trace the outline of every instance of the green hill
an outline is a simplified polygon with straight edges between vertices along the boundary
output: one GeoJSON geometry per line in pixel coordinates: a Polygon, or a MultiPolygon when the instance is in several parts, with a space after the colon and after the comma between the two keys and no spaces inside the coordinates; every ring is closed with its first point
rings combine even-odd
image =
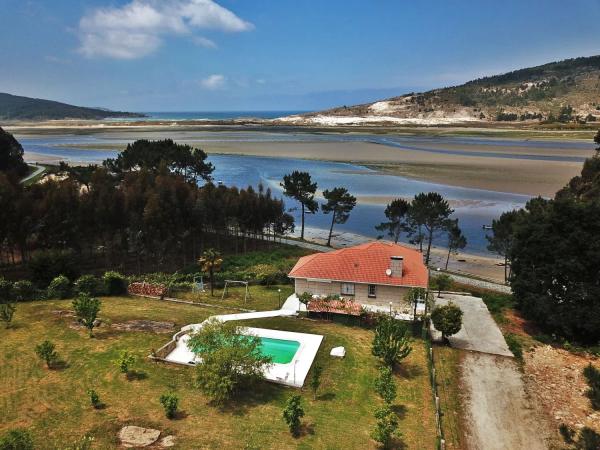
{"type": "Polygon", "coordinates": [[[576,122],[580,123],[600,121],[600,56],[592,56],[569,59],[473,80],[461,85],[436,89],[421,93],[411,93],[371,103],[352,106],[345,106],[299,116],[287,122],[334,124],[338,123],[393,122],[397,123],[432,124],[471,122],[576,122]]]}
{"type": "Polygon", "coordinates": [[[143,114],[106,110],[106,109],[82,107],[76,106],[54,101],[13,95],[5,93],[0,93],[0,120],[48,120],[71,119],[102,119],[110,117],[118,118],[131,117],[144,117],[143,114]]]}

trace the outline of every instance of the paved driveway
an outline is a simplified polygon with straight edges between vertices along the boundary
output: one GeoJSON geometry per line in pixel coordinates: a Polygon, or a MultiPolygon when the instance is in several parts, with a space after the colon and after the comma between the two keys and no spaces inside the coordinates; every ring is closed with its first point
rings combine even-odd
{"type": "MultiPolygon", "coordinates": [[[[485,353],[513,357],[500,330],[488,310],[482,299],[475,297],[459,295],[443,294],[441,298],[436,298],[436,305],[441,305],[446,304],[450,301],[460,307],[463,312],[463,326],[459,333],[449,338],[452,347],[485,353]]],[[[441,333],[432,328],[434,339],[441,339],[441,333]]]]}

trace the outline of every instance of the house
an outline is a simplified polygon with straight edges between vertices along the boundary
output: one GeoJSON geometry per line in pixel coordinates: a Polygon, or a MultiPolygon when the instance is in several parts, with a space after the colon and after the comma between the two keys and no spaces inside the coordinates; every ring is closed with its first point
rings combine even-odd
{"type": "Polygon", "coordinates": [[[357,303],[388,308],[391,302],[395,310],[411,308],[405,298],[409,290],[415,287],[426,288],[428,283],[428,268],[424,265],[422,253],[404,246],[383,241],[375,241],[325,253],[317,253],[300,258],[288,275],[295,280],[295,294],[299,296],[305,292],[318,296],[329,296],[338,295],[345,299],[350,299],[357,303]]]}

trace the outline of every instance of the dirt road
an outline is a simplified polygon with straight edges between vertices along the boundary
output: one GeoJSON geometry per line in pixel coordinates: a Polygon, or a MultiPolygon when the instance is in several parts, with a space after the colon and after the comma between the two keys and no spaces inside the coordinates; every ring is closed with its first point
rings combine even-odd
{"type": "Polygon", "coordinates": [[[544,417],[532,408],[531,401],[526,395],[522,376],[514,359],[505,357],[473,352],[467,352],[462,364],[462,384],[465,389],[464,407],[466,423],[465,432],[467,444],[470,450],[544,450],[549,448],[548,442],[551,435],[548,425],[544,417]]]}

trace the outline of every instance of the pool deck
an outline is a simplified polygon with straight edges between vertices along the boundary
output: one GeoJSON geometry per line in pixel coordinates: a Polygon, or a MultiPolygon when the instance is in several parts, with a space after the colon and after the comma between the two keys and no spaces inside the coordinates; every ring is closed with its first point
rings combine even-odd
{"type": "MultiPolygon", "coordinates": [[[[272,363],[264,372],[265,378],[270,381],[289,386],[300,388],[304,385],[305,380],[323,339],[321,335],[268,329],[247,327],[246,329],[248,333],[259,337],[298,341],[300,345],[291,362],[287,364],[272,363]]],[[[218,320],[223,322],[275,317],[289,317],[296,316],[298,311],[306,310],[305,306],[300,302],[294,293],[286,301],[281,309],[277,310],[219,315],[212,316],[201,323],[184,326],[173,338],[175,346],[171,352],[162,359],[168,362],[191,366],[201,363],[187,345],[191,334],[201,329],[204,323],[210,320],[218,320]]]]}

